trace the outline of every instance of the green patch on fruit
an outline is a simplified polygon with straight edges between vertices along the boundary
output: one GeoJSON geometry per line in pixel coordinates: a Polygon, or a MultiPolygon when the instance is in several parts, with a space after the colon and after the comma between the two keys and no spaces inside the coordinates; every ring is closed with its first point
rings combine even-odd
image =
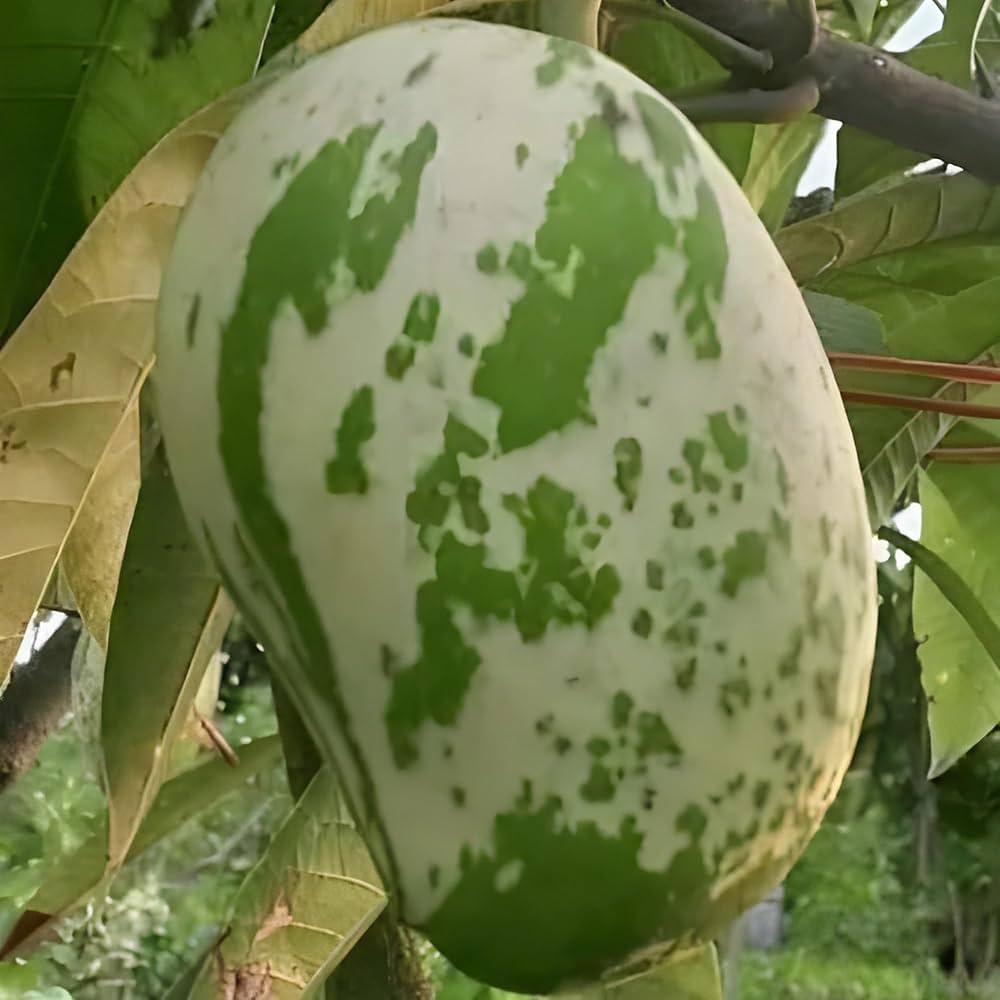
{"type": "MultiPolygon", "coordinates": [[[[421,654],[415,663],[394,674],[385,720],[395,762],[401,767],[411,766],[419,756],[414,736],[428,720],[444,727],[455,723],[481,657],[455,624],[455,608],[466,607],[477,620],[513,621],[525,643],[542,638],[552,623],[593,627],[609,614],[622,585],[617,572],[609,563],[590,570],[571,540],[570,528],[578,511],[575,495],[542,476],[523,497],[507,493],[501,502],[521,523],[524,534],[523,559],[517,573],[490,567],[485,544],[466,545],[446,529],[435,551],[435,576],[418,588],[416,615],[421,637],[421,654]]],[[[426,466],[406,500],[406,514],[420,529],[421,544],[429,551],[438,529],[443,529],[455,503],[467,528],[485,533],[489,523],[479,501],[479,481],[460,472],[458,456],[482,457],[488,450],[488,441],[452,415],[445,425],[443,451],[426,466]]]]}
{"type": "Polygon", "coordinates": [[[383,278],[402,235],[414,218],[421,178],[437,147],[437,130],[428,122],[381,168],[396,173],[391,196],[381,191],[369,199],[359,214],[351,214],[352,197],[381,125],[359,126],[343,140],[329,140],[298,173],[253,234],[234,311],[222,327],[217,387],[221,423],[219,446],[228,484],[253,545],[282,595],[293,620],[292,648],[298,652],[296,665],[315,689],[329,692],[330,703],[362,787],[364,813],[376,824],[380,823],[374,786],[345,705],[326,632],[294,551],[288,525],[275,503],[265,461],[263,440],[264,372],[270,358],[274,325],[280,310],[290,303],[299,314],[309,335],[319,335],[326,327],[328,312],[325,287],[339,266],[349,268],[359,289],[372,291],[383,278]]]}
{"type": "Polygon", "coordinates": [[[499,251],[495,244],[490,243],[483,246],[477,253],[476,260],[477,268],[484,274],[491,275],[497,273],[500,267],[500,256],[499,251]]]}
{"type": "Polygon", "coordinates": [[[553,86],[562,80],[567,69],[572,65],[590,67],[593,63],[593,58],[588,48],[577,43],[552,35],[548,40],[548,59],[536,68],[536,82],[543,87],[553,86]]]}
{"type": "Polygon", "coordinates": [[[622,496],[625,509],[631,511],[634,507],[638,497],[638,490],[643,468],[642,451],[639,441],[634,438],[622,438],[616,444],[614,450],[615,472],[614,480],[616,488],[622,496]]]}
{"type": "MultiPolygon", "coordinates": [[[[699,924],[708,905],[711,879],[700,842],[708,822],[702,810],[692,804],[681,811],[674,826],[689,839],[662,871],[649,871],[638,862],[644,839],[633,814],[624,816],[616,833],[608,835],[590,821],[567,827],[560,801],[552,797],[539,807],[522,800],[514,811],[499,815],[494,822],[492,855],[463,849],[461,879],[422,927],[445,955],[454,954],[467,974],[505,989],[534,994],[553,992],[570,977],[597,977],[608,967],[625,959],[639,941],[667,940],[699,924]],[[579,872],[600,872],[602,889],[597,894],[579,872]],[[517,863],[520,876],[515,884],[502,876],[508,865],[517,863]]],[[[590,790],[600,797],[608,787],[598,774],[590,790]]]]}
{"type": "Polygon", "coordinates": [[[426,293],[419,293],[413,298],[404,322],[403,334],[412,341],[416,343],[428,343],[434,340],[440,315],[440,302],[437,295],[426,293]]]}
{"type": "Polygon", "coordinates": [[[364,445],[375,436],[373,390],[370,385],[365,385],[354,393],[344,410],[336,434],[336,455],[326,466],[326,481],[328,490],[333,494],[352,494],[363,495],[368,492],[369,476],[363,461],[361,452],[364,445]]]}
{"type": "Polygon", "coordinates": [[[719,412],[709,415],[709,429],[712,439],[722,456],[726,469],[732,472],[739,471],[746,467],[749,457],[749,446],[747,436],[733,428],[727,414],[723,412],[719,412]]]}
{"type": "Polygon", "coordinates": [[[649,755],[662,755],[677,759],[682,756],[682,751],[672,733],[660,714],[647,711],[639,712],[636,723],[639,739],[637,750],[638,755],[643,758],[649,755]]]}
{"type": "Polygon", "coordinates": [[[734,544],[726,549],[723,555],[724,573],[720,590],[729,597],[735,597],[741,585],[746,582],[763,575],[766,569],[767,555],[767,542],[765,536],[755,531],[742,531],[737,534],[734,544]]]}
{"type": "MultiPolygon", "coordinates": [[[[697,336],[704,340],[710,319],[708,301],[720,293],[726,260],[725,240],[712,221],[719,214],[709,193],[696,219],[684,223],[684,233],[659,211],[655,185],[642,166],[619,155],[614,132],[600,116],[588,120],[574,143],[572,155],[546,195],[547,216],[536,233],[533,246],[517,243],[510,251],[506,267],[524,283],[523,295],[512,304],[502,338],[484,348],[473,384],[475,394],[495,402],[500,409],[499,444],[504,453],[527,446],[574,421],[593,422],[587,380],[595,354],[605,343],[610,329],[620,322],[637,280],[652,269],[660,247],[675,247],[694,239],[687,231],[704,224],[723,241],[717,254],[698,251],[686,278],[699,288],[703,309],[685,303],[688,326],[697,313],[697,336]],[[702,268],[721,267],[720,274],[701,274],[702,268]],[[592,196],[596,186],[603,192],[600,199],[592,196]],[[622,231],[629,232],[629,240],[619,238],[622,231]]],[[[681,169],[690,144],[682,129],[672,136],[677,145],[671,150],[656,148],[668,176],[673,168],[681,169]]],[[[659,125],[659,136],[669,126],[659,125]]]]}
{"type": "MultiPolygon", "coordinates": [[[[675,296],[675,304],[685,315],[685,330],[698,360],[719,358],[722,347],[717,335],[716,320],[728,263],[728,244],[720,210],[714,194],[705,177],[699,173],[695,186],[697,208],[694,218],[682,223],[682,249],[688,265],[675,296]]],[[[663,171],[668,190],[678,198],[680,189],[673,172],[694,169],[693,164],[684,162],[685,153],[693,159],[694,151],[681,119],[658,98],[639,92],[635,97],[642,121],[663,171]]]]}

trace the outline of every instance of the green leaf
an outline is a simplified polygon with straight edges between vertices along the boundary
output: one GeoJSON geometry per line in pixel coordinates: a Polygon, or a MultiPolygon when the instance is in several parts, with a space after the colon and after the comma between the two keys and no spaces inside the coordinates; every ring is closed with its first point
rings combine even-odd
{"type": "Polygon", "coordinates": [[[879,189],[841,202],[830,212],[804,220],[777,232],[776,243],[797,282],[856,301],[862,300],[834,284],[848,275],[866,279],[887,293],[894,289],[909,295],[913,285],[948,294],[998,273],[995,263],[1000,257],[1000,197],[998,189],[965,173],[949,176],[924,176],[890,183],[879,189]],[[964,276],[964,269],[986,256],[992,263],[992,272],[984,261],[970,276],[964,276]]]}
{"type": "Polygon", "coordinates": [[[876,14],[873,32],[869,40],[871,44],[882,48],[896,33],[918,10],[925,0],[888,0],[883,6],[879,6],[876,14]]]}
{"type": "Polygon", "coordinates": [[[837,162],[834,186],[836,198],[844,198],[856,194],[873,185],[883,178],[899,174],[926,160],[927,156],[893,143],[849,125],[843,125],[837,132],[837,162]]]}
{"type": "Polygon", "coordinates": [[[308,732],[302,718],[278,677],[273,672],[270,677],[272,694],[282,745],[288,783],[291,794],[296,799],[300,797],[322,765],[321,753],[308,732]]]}
{"type": "Polygon", "coordinates": [[[941,775],[1000,721],[1000,628],[987,610],[1000,601],[1000,549],[995,540],[991,502],[1000,487],[1000,469],[984,466],[973,468],[935,464],[929,473],[921,473],[922,543],[915,542],[890,528],[882,528],[880,536],[910,556],[920,572],[915,576],[913,620],[928,707],[928,721],[931,739],[931,778],[941,775]]]}
{"type": "Polygon", "coordinates": [[[946,44],[949,50],[945,56],[945,62],[939,65],[939,75],[944,79],[962,86],[971,86],[975,73],[974,56],[979,35],[986,15],[990,8],[991,0],[948,0],[942,30],[934,38],[946,44]]]}
{"type": "Polygon", "coordinates": [[[105,201],[144,154],[179,121],[252,76],[271,13],[272,0],[215,0],[209,20],[201,16],[208,6],[191,0],[153,0],[141,4],[124,0],[18,0],[5,6],[0,54],[0,135],[16,138],[17,153],[0,159],[0,344],[26,314],[105,201]]]}
{"type": "Polygon", "coordinates": [[[242,885],[235,900],[229,922],[212,957],[202,966],[189,1000],[207,1000],[232,995],[237,982],[257,990],[253,995],[277,995],[283,998],[314,997],[324,982],[385,908],[387,899],[375,868],[358,832],[345,820],[332,777],[326,768],[319,772],[271,842],[267,852],[242,885]]]}
{"type": "MultiPolygon", "coordinates": [[[[907,411],[852,404],[848,408],[865,482],[873,528],[886,520],[897,500],[928,451],[937,446],[954,425],[956,418],[948,415],[907,411]]],[[[894,356],[965,363],[984,355],[999,341],[995,318],[1000,310],[1000,279],[992,279],[946,298],[886,334],[888,353],[894,356]]],[[[841,385],[880,391],[963,400],[983,394],[983,388],[908,376],[860,373],[850,380],[841,378],[841,385]]]]}
{"type": "Polygon", "coordinates": [[[275,54],[294,42],[316,19],[332,0],[275,0],[273,21],[268,32],[263,52],[263,58],[265,62],[275,54]]]}
{"type": "Polygon", "coordinates": [[[874,311],[839,297],[806,290],[803,297],[823,344],[827,352],[857,353],[886,356],[885,333],[881,319],[874,311]]]}
{"type": "MultiPolygon", "coordinates": [[[[883,407],[849,404],[847,410],[859,455],[871,525],[875,531],[891,514],[898,498],[908,486],[927,452],[938,445],[955,421],[954,417],[935,413],[894,411],[883,407]]],[[[878,313],[840,298],[806,290],[804,298],[826,351],[887,356],[885,331],[878,313]]],[[[914,385],[918,380],[842,371],[839,376],[841,386],[887,391],[921,392],[926,384],[921,379],[919,388],[914,385]]],[[[933,394],[949,398],[964,398],[965,392],[961,386],[948,385],[933,394]]]]}
{"type": "MultiPolygon", "coordinates": [[[[281,754],[280,740],[277,735],[257,739],[239,749],[239,763],[234,768],[219,757],[215,757],[169,780],[163,785],[130,847],[127,860],[131,861],[259,772],[277,763],[281,754]]],[[[57,859],[48,870],[41,885],[27,904],[24,915],[28,918],[0,950],[1,955],[8,949],[28,950],[55,920],[91,896],[106,882],[107,829],[105,820],[94,834],[77,849],[57,859]]]]}
{"type": "Polygon", "coordinates": [[[710,943],[667,959],[661,964],[636,975],[582,994],[573,1000],[668,1000],[722,1000],[721,977],[715,945],[710,943]]]}
{"type": "Polygon", "coordinates": [[[109,867],[114,868],[123,861],[145,811],[166,776],[171,747],[184,725],[210,659],[219,648],[233,609],[217,578],[204,559],[188,529],[162,451],[157,452],[144,479],[124,556],[118,592],[111,619],[102,698],[101,729],[105,784],[109,809],[109,867]]]}
{"type": "Polygon", "coordinates": [[[858,25],[861,40],[867,41],[872,33],[875,15],[879,6],[879,0],[850,0],[853,13],[858,25]]]}
{"type": "Polygon", "coordinates": [[[757,126],[754,130],[752,146],[746,170],[740,178],[742,189],[770,232],[775,232],[781,225],[801,177],[822,135],[824,121],[817,116],[809,115],[787,123],[757,126]]]}
{"type": "MultiPolygon", "coordinates": [[[[928,452],[939,445],[954,425],[956,419],[950,415],[925,412],[909,413],[873,406],[849,405],[848,413],[860,459],[870,525],[875,531],[889,519],[898,501],[912,481],[928,452]]],[[[962,389],[953,385],[936,394],[940,398],[965,398],[962,389]]]]}

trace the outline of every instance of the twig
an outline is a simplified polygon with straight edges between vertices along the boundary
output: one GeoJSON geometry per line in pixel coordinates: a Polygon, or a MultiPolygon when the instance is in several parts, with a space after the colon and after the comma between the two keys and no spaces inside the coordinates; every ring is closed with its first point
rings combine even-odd
{"type": "Polygon", "coordinates": [[[899,394],[853,391],[843,390],[841,395],[845,402],[852,402],[899,409],[941,413],[959,416],[1000,420],[1000,406],[994,406],[942,399],[934,397],[917,397],[899,394]]]}
{"type": "Polygon", "coordinates": [[[194,713],[199,723],[222,758],[232,767],[237,767],[239,763],[239,758],[214,722],[194,707],[194,713]]]}
{"type": "Polygon", "coordinates": [[[806,75],[817,81],[820,96],[817,113],[920,153],[954,164],[985,180],[1000,183],[1000,104],[913,69],[884,51],[821,30],[813,51],[801,59],[803,20],[789,5],[768,0],[671,0],[674,7],[758,50],[772,51],[776,69],[759,83],[770,89],[781,88],[806,75]]]}
{"type": "Polygon", "coordinates": [[[788,122],[802,117],[815,109],[819,98],[819,91],[815,81],[806,76],[784,88],[773,90],[747,89],[689,98],[678,96],[673,99],[675,106],[691,121],[699,123],[740,121],[761,124],[788,122]]]}
{"type": "Polygon", "coordinates": [[[609,14],[669,23],[689,37],[723,66],[732,70],[743,69],[759,74],[767,74],[773,67],[773,59],[770,53],[744,44],[730,35],[665,2],[655,7],[638,0],[604,0],[603,9],[609,14]]]}
{"type": "Polygon", "coordinates": [[[992,464],[1000,462],[1000,447],[993,446],[975,447],[953,447],[932,449],[926,455],[931,460],[954,464],[992,464]]]}
{"type": "Polygon", "coordinates": [[[882,372],[896,372],[977,384],[993,384],[1000,383],[1000,369],[974,364],[963,364],[936,362],[913,359],[851,353],[831,352],[827,356],[834,367],[868,370],[882,372]]]}

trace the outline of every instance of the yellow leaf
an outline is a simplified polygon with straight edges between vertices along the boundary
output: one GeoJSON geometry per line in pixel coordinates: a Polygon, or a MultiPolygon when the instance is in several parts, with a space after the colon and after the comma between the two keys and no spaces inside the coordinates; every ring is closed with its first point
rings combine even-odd
{"type": "MultiPolygon", "coordinates": [[[[218,100],[180,125],[146,155],[100,212],[29,315],[0,352],[0,689],[4,683],[25,630],[44,592],[86,500],[106,461],[122,460],[122,450],[128,453],[127,432],[116,438],[153,363],[153,316],[163,268],[179,215],[214,145],[245,99],[246,88],[218,100]]],[[[108,566],[91,571],[91,576],[108,576],[108,566]]],[[[77,573],[78,588],[83,582],[83,570],[77,573]]]]}
{"type": "Polygon", "coordinates": [[[339,0],[329,5],[295,43],[295,47],[304,54],[314,54],[339,44],[363,32],[393,23],[430,14],[471,12],[494,4],[499,0],[399,0],[339,0]]]}
{"type": "Polygon", "coordinates": [[[89,491],[66,542],[61,561],[66,580],[84,624],[103,649],[107,650],[108,628],[129,529],[136,504],[141,479],[138,406],[133,404],[120,424],[94,477],[89,491]]]}
{"type": "MultiPolygon", "coordinates": [[[[121,429],[153,364],[153,320],[162,272],[180,213],[220,135],[261,82],[267,84],[267,73],[259,80],[237,89],[182,122],[144,157],[101,210],[32,311],[0,352],[0,691],[4,685],[22,637],[51,580],[55,566],[66,549],[68,578],[75,580],[75,597],[89,606],[83,612],[105,643],[115,567],[132,486],[130,473],[110,471],[130,451],[129,430],[121,429]],[[101,491],[115,496],[116,512],[106,529],[111,542],[99,565],[86,565],[98,546],[88,546],[87,529],[101,517],[101,491]],[[67,543],[94,489],[93,513],[83,518],[78,542],[67,543]]],[[[314,54],[366,29],[434,11],[464,6],[439,0],[342,0],[329,8],[295,44],[299,54],[314,54]]]]}

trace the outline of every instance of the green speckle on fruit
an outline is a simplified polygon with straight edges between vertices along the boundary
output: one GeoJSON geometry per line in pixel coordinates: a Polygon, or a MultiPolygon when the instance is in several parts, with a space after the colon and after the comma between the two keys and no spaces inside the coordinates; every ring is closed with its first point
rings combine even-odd
{"type": "Polygon", "coordinates": [[[765,536],[755,531],[742,531],[737,534],[735,543],[724,551],[723,557],[724,573],[721,588],[722,592],[730,597],[735,597],[742,583],[764,575],[767,559],[767,545],[765,536]]]}
{"type": "Polygon", "coordinates": [[[628,725],[629,720],[634,703],[632,697],[625,690],[619,690],[614,695],[612,701],[612,724],[614,728],[619,729],[623,728],[628,725]]]}
{"type": "Polygon", "coordinates": [[[615,785],[608,769],[603,764],[595,763],[591,766],[587,781],[580,787],[580,796],[588,802],[606,802],[611,800],[615,793],[615,785]]]}
{"type": "Polygon", "coordinates": [[[634,438],[622,438],[616,444],[614,450],[615,471],[614,482],[623,499],[625,510],[632,510],[638,497],[638,488],[643,469],[642,450],[638,441],[634,438]]]}
{"type": "Polygon", "coordinates": [[[679,758],[683,752],[660,714],[647,711],[643,711],[638,714],[636,721],[636,727],[639,739],[636,751],[641,758],[650,755],[664,755],[674,758],[679,758]]]}
{"type": "Polygon", "coordinates": [[[356,494],[363,495],[368,492],[369,476],[363,462],[361,453],[363,445],[375,436],[373,389],[369,384],[356,391],[345,408],[336,432],[336,456],[327,463],[326,474],[327,487],[332,494],[356,494]]]}
{"type": "Polygon", "coordinates": [[[631,626],[633,632],[641,638],[648,638],[652,631],[653,621],[650,613],[646,608],[641,608],[633,615],[631,626]]]}
{"type": "Polygon", "coordinates": [[[440,314],[440,301],[436,294],[420,293],[413,298],[404,322],[403,334],[413,342],[429,343],[434,339],[440,314]]]}
{"type": "Polygon", "coordinates": [[[731,426],[728,415],[724,412],[709,414],[709,430],[714,443],[722,455],[725,466],[731,472],[739,471],[746,467],[749,455],[749,447],[746,435],[737,431],[731,426]]]}
{"type": "Polygon", "coordinates": [[[549,36],[547,40],[548,48],[548,59],[536,68],[536,79],[539,86],[550,87],[560,82],[569,66],[576,65],[585,68],[592,66],[592,57],[589,49],[583,45],[555,36],[549,36]]]}
{"type": "Polygon", "coordinates": [[[497,273],[500,267],[500,257],[499,252],[495,244],[491,243],[485,245],[477,252],[476,259],[477,268],[483,273],[489,275],[497,273]]]}

